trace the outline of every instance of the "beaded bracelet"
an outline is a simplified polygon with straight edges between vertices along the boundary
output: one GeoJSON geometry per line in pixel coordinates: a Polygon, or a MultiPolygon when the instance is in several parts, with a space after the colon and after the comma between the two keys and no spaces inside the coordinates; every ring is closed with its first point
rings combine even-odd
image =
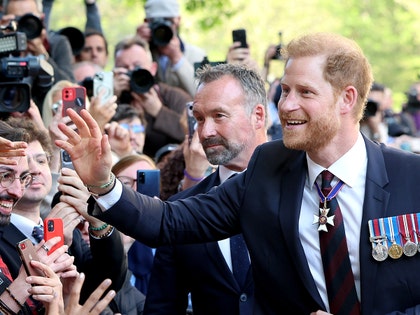
{"type": "Polygon", "coordinates": [[[185,168],[183,172],[184,174],[184,176],[188,179],[192,181],[199,182],[203,180],[204,178],[205,177],[198,178],[192,177],[186,170],[185,168]]]}
{"type": "Polygon", "coordinates": [[[6,289],[5,289],[9,294],[12,299],[21,307],[19,308],[24,308],[24,306],[13,294],[9,288],[10,287],[6,287],[6,289]]]}
{"type": "Polygon", "coordinates": [[[111,227],[107,232],[103,234],[98,236],[96,235],[91,232],[89,232],[90,236],[91,236],[96,239],[101,239],[106,238],[110,236],[114,230],[114,227],[111,226],[111,227]]]}
{"type": "Polygon", "coordinates": [[[91,231],[101,231],[108,227],[108,224],[106,223],[105,222],[102,226],[98,227],[89,226],[88,230],[89,229],[91,231]]]}
{"type": "Polygon", "coordinates": [[[86,187],[89,189],[94,188],[103,189],[107,188],[113,184],[116,178],[114,174],[111,171],[110,175],[110,179],[107,183],[100,185],[93,185],[85,184],[85,188],[86,187]]]}

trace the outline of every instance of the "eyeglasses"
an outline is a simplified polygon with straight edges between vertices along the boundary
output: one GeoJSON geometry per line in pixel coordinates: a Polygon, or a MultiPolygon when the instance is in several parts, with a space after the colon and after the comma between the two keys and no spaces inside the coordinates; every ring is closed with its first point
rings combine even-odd
{"type": "Polygon", "coordinates": [[[117,176],[117,177],[122,183],[124,185],[128,187],[134,188],[134,184],[136,183],[136,179],[131,178],[127,176],[117,176]]]}
{"type": "Polygon", "coordinates": [[[120,126],[125,129],[127,130],[131,130],[132,132],[137,133],[135,134],[141,133],[145,131],[145,129],[143,125],[139,124],[130,125],[126,123],[121,123],[120,126]]]}
{"type": "Polygon", "coordinates": [[[33,180],[33,178],[32,174],[28,173],[24,174],[23,175],[19,177],[14,177],[15,173],[11,171],[8,171],[0,173],[0,184],[3,188],[7,188],[11,186],[16,179],[19,179],[20,182],[23,187],[26,188],[30,186],[33,180]]]}
{"type": "Polygon", "coordinates": [[[44,153],[38,153],[40,154],[28,155],[28,158],[32,158],[34,162],[35,162],[40,166],[45,166],[49,164],[51,160],[51,155],[44,153]]]}

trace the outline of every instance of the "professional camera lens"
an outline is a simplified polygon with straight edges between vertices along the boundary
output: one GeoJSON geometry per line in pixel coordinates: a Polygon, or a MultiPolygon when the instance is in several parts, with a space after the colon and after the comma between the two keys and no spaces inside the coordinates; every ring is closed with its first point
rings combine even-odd
{"type": "Polygon", "coordinates": [[[0,89],[0,112],[24,112],[29,109],[30,99],[30,89],[29,85],[22,83],[2,83],[0,89]]]}
{"type": "Polygon", "coordinates": [[[42,21],[36,16],[32,14],[29,13],[24,15],[18,19],[18,24],[17,31],[25,33],[28,40],[30,40],[39,37],[41,34],[43,27],[42,21]]]}
{"type": "Polygon", "coordinates": [[[130,75],[130,86],[131,90],[139,94],[143,94],[149,91],[152,86],[153,86],[155,82],[153,77],[151,73],[148,71],[144,69],[136,68],[138,69],[133,70],[130,75]]]}
{"type": "Polygon", "coordinates": [[[152,39],[152,43],[157,46],[164,46],[168,45],[173,36],[172,23],[169,21],[162,19],[155,19],[150,25],[152,39]]]}

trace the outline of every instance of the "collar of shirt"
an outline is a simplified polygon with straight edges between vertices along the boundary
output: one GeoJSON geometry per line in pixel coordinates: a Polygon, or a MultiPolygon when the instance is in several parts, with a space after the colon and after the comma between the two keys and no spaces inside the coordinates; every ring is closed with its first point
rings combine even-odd
{"type": "MultiPolygon", "coordinates": [[[[367,164],[367,154],[365,144],[362,136],[359,132],[359,135],[355,144],[351,149],[329,167],[328,170],[336,176],[333,181],[332,185],[336,184],[337,178],[338,178],[344,182],[346,186],[353,187],[358,177],[359,172],[365,171],[367,164]]],[[[308,174],[309,186],[310,187],[314,188],[314,184],[317,179],[319,175],[325,168],[317,164],[307,155],[308,174]]]]}
{"type": "Polygon", "coordinates": [[[233,175],[239,173],[241,172],[239,172],[233,171],[222,165],[220,165],[219,168],[219,178],[221,183],[222,183],[227,179],[233,175]]]}
{"type": "Polygon", "coordinates": [[[43,223],[41,219],[39,219],[39,223],[38,224],[34,224],[34,222],[23,216],[16,214],[12,213],[11,216],[11,223],[15,225],[17,229],[18,229],[28,238],[34,243],[37,243],[33,237],[32,234],[33,229],[35,225],[39,225],[43,226],[43,223]]]}

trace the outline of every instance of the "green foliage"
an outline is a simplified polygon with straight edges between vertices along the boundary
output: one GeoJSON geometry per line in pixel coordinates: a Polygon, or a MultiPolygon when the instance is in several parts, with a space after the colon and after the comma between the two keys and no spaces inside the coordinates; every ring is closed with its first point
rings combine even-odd
{"type": "MultiPolygon", "coordinates": [[[[246,28],[252,56],[262,66],[264,53],[269,44],[278,44],[278,32],[283,31],[285,43],[297,36],[307,32],[320,31],[336,32],[352,38],[358,42],[370,60],[377,81],[385,84],[395,91],[397,106],[403,102],[405,92],[413,81],[419,80],[420,68],[420,39],[418,35],[420,27],[420,2],[409,0],[352,0],[342,1],[320,0],[303,0],[287,1],[267,0],[263,1],[251,0],[179,0],[182,15],[181,36],[186,41],[206,49],[210,61],[219,61],[224,60],[229,46],[232,42],[231,30],[238,28],[246,28]]],[[[144,20],[144,0],[97,0],[102,17],[103,27],[110,45],[111,54],[113,47],[122,37],[135,34],[136,27],[144,20]]],[[[51,21],[53,30],[70,25],[84,29],[85,17],[83,0],[69,2],[55,0],[51,21]]],[[[282,62],[272,61],[270,78],[282,76],[282,62]]],[[[111,69],[113,61],[112,57],[108,65],[111,69]]]]}

